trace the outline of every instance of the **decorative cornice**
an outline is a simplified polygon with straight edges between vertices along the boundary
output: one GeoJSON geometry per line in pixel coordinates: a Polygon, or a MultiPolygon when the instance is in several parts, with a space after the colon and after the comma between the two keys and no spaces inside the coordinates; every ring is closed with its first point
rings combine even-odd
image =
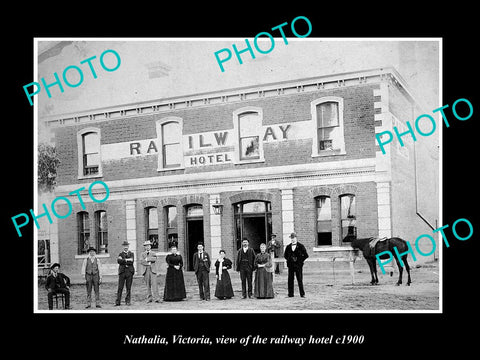
{"type": "MultiPolygon", "coordinates": [[[[136,193],[140,192],[145,193],[153,193],[161,191],[167,191],[178,190],[183,193],[191,189],[195,189],[195,191],[200,192],[204,189],[211,191],[215,188],[237,185],[264,184],[272,184],[276,189],[281,182],[292,181],[299,181],[312,180],[322,178],[348,177],[352,176],[375,175],[375,166],[363,166],[361,167],[355,167],[339,169],[330,169],[322,171],[315,171],[299,173],[288,173],[250,176],[239,178],[231,178],[203,179],[190,182],[185,181],[181,182],[142,184],[137,183],[129,185],[125,184],[121,184],[113,186],[109,185],[110,195],[121,194],[136,193]]],[[[69,186],[57,188],[56,196],[65,195],[71,191],[69,186]]]]}
{"type": "Polygon", "coordinates": [[[75,125],[81,123],[92,123],[124,118],[136,117],[140,115],[149,115],[196,107],[205,107],[228,103],[233,103],[270,97],[274,97],[327,89],[332,89],[385,81],[392,81],[398,86],[405,89],[406,94],[414,101],[414,97],[405,82],[393,67],[368,70],[313,77],[238,88],[181,96],[114,106],[58,115],[40,117],[40,121],[44,121],[49,126],[54,127],[75,125]]]}

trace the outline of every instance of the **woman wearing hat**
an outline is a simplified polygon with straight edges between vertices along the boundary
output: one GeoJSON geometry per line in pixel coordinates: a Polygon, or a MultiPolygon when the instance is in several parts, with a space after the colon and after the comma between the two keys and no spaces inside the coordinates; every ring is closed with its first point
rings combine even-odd
{"type": "Polygon", "coordinates": [[[88,251],[89,257],[85,258],[82,265],[81,274],[85,274],[87,293],[87,303],[86,308],[91,308],[91,300],[92,286],[95,293],[95,302],[97,308],[101,308],[100,301],[100,296],[99,287],[102,278],[101,273],[101,267],[100,260],[96,256],[96,249],[93,247],[89,247],[88,251]]]}

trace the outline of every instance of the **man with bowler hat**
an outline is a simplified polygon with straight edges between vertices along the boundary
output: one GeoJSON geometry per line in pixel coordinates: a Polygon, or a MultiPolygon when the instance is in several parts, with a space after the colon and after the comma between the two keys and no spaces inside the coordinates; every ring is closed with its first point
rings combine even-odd
{"type": "Polygon", "coordinates": [[[97,308],[101,308],[100,301],[99,285],[100,285],[102,279],[101,270],[101,265],[100,261],[96,256],[96,249],[93,247],[89,247],[88,252],[89,256],[84,259],[82,266],[81,273],[85,275],[87,292],[87,303],[86,308],[91,308],[91,300],[92,286],[95,293],[95,303],[97,308]]]}
{"type": "Polygon", "coordinates": [[[156,255],[151,249],[151,243],[148,239],[143,243],[145,251],[141,255],[141,263],[143,267],[143,275],[147,288],[147,303],[151,303],[153,301],[160,302],[159,297],[158,285],[157,280],[156,259],[156,255]],[[151,294],[153,290],[153,295],[151,294]]]}
{"type": "Polygon", "coordinates": [[[291,233],[290,237],[291,243],[287,245],[285,249],[284,256],[287,262],[288,272],[288,297],[294,297],[294,275],[297,279],[299,288],[300,296],[305,298],[305,294],[303,284],[303,265],[305,260],[309,257],[307,252],[305,246],[297,241],[296,233],[291,233]]]}
{"type": "Polygon", "coordinates": [[[125,302],[127,306],[131,305],[131,287],[135,270],[133,265],[134,261],[134,256],[133,252],[129,251],[129,243],[125,240],[121,245],[125,248],[119,255],[117,259],[117,263],[119,264],[119,271],[118,269],[119,277],[117,295],[115,306],[120,306],[122,293],[123,291],[124,285],[126,285],[126,293],[125,302]]]}
{"type": "Polygon", "coordinates": [[[246,238],[242,238],[242,247],[237,251],[236,271],[240,273],[241,282],[242,286],[242,299],[245,299],[247,296],[247,285],[248,287],[248,297],[251,298],[252,296],[252,275],[254,268],[254,264],[256,255],[253,249],[249,247],[249,240],[246,238]]]}
{"type": "Polygon", "coordinates": [[[70,281],[69,277],[59,272],[60,267],[60,263],[55,263],[50,266],[51,271],[47,278],[45,287],[48,292],[47,299],[48,297],[48,304],[49,310],[53,310],[53,296],[56,294],[63,294],[65,299],[65,309],[70,309],[70,281]]]}

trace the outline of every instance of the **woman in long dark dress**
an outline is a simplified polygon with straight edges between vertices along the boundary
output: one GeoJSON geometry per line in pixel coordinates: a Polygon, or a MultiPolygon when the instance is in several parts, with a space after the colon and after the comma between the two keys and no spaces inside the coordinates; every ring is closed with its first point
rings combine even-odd
{"type": "Polygon", "coordinates": [[[229,274],[227,270],[232,268],[232,261],[225,257],[225,251],[220,249],[219,255],[219,259],[215,261],[217,284],[216,282],[215,297],[222,299],[229,299],[234,296],[231,280],[229,274]]]}
{"type": "Polygon", "coordinates": [[[166,256],[166,261],[168,265],[166,276],[163,301],[178,301],[182,300],[186,298],[186,293],[182,268],[183,268],[183,260],[181,255],[177,253],[177,249],[176,246],[171,246],[171,254],[166,256]]]}
{"type": "Polygon", "coordinates": [[[273,283],[273,273],[270,271],[273,270],[273,265],[271,260],[271,256],[266,252],[266,246],[263,242],[260,246],[260,253],[256,255],[254,265],[256,271],[254,285],[254,296],[257,298],[274,298],[273,283]]]}

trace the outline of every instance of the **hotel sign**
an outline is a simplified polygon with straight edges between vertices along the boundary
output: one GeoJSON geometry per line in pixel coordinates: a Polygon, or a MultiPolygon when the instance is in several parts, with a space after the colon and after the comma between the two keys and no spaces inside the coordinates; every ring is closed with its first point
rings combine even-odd
{"type": "MultiPolygon", "coordinates": [[[[239,137],[233,129],[223,130],[186,135],[182,135],[184,163],[185,167],[203,166],[234,163],[236,147],[238,147],[239,137]]],[[[152,138],[126,142],[101,145],[101,151],[102,161],[112,161],[135,157],[154,155],[161,151],[160,146],[161,144],[158,138],[152,138]]],[[[264,144],[292,140],[312,138],[310,127],[310,121],[302,121],[300,122],[263,126],[258,138],[264,144]]]]}

